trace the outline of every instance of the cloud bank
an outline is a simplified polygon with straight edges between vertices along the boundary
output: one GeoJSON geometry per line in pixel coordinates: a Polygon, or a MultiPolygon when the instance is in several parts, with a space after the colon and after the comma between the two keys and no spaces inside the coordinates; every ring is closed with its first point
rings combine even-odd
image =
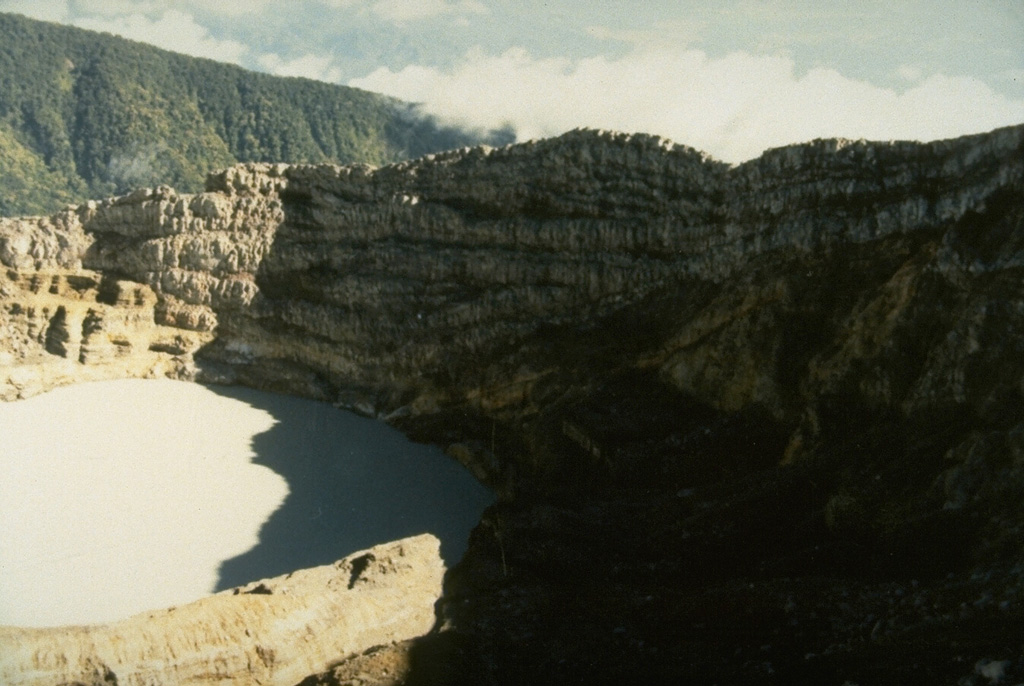
{"type": "Polygon", "coordinates": [[[847,77],[834,70],[819,68],[798,74],[791,58],[738,52],[710,59],[702,50],[661,47],[640,48],[618,59],[599,57],[575,60],[560,58],[536,59],[523,49],[511,49],[497,56],[473,49],[451,70],[411,65],[396,72],[383,67],[348,84],[423,104],[427,111],[447,121],[470,127],[493,128],[511,124],[522,139],[551,136],[581,126],[654,133],[711,153],[723,161],[738,162],[756,157],[767,148],[824,137],[933,140],[1024,122],[1024,100],[1010,100],[976,78],[921,74],[912,64],[899,72],[907,86],[899,92],[847,77]]]}
{"type": "MultiPolygon", "coordinates": [[[[217,38],[208,27],[198,22],[192,12],[167,7],[168,3],[162,0],[0,0],[0,11],[17,13],[37,19],[64,23],[89,30],[109,33],[183,54],[241,65],[252,50],[244,43],[234,40],[217,38]]],[[[211,6],[215,14],[231,16],[244,10],[240,0],[226,0],[211,6]]],[[[249,0],[248,12],[257,11],[266,0],[249,0]]],[[[200,7],[198,0],[180,0],[176,5],[186,8],[190,6],[200,7]]]]}
{"type": "MultiPolygon", "coordinates": [[[[168,49],[281,75],[343,83],[419,103],[446,122],[477,128],[513,127],[522,139],[555,135],[579,126],[657,133],[734,163],[757,156],[766,148],[823,137],[933,140],[1024,122],[1024,73],[999,31],[984,34],[1002,57],[981,54],[976,24],[949,34],[945,50],[960,62],[935,62],[918,42],[878,57],[872,68],[858,71],[835,55],[859,54],[883,41],[901,44],[897,37],[861,20],[859,33],[840,21],[829,34],[816,21],[813,35],[794,13],[776,20],[765,44],[725,41],[763,13],[731,10],[724,19],[714,12],[672,15],[641,28],[629,24],[615,30],[592,24],[593,16],[566,2],[545,3],[566,25],[547,34],[539,24],[522,21],[534,15],[475,0],[298,0],[278,14],[266,0],[0,0],[0,9],[112,33],[168,49]],[[531,43],[533,55],[523,47],[475,49],[452,59],[453,45],[522,45],[530,32],[541,37],[531,43]],[[590,50],[580,36],[614,48],[602,56],[580,57],[590,50]],[[437,41],[441,29],[466,41],[437,41]],[[975,77],[963,76],[976,53],[975,77]],[[814,49],[797,49],[815,40],[814,49]],[[727,54],[725,44],[738,46],[727,54]]],[[[941,37],[930,28],[918,35],[909,17],[896,14],[896,24],[930,45],[941,37]]]]}
{"type": "Polygon", "coordinates": [[[332,58],[309,53],[297,58],[288,60],[275,53],[267,53],[258,57],[257,62],[264,71],[278,76],[301,77],[332,83],[338,83],[342,77],[341,71],[334,64],[332,58]]]}
{"type": "Polygon", "coordinates": [[[64,21],[68,14],[68,6],[66,1],[54,2],[39,2],[39,0],[3,0],[0,4],[0,11],[20,14],[41,20],[57,22],[64,21]]]}
{"type": "Polygon", "coordinates": [[[486,6],[476,0],[458,0],[454,2],[449,2],[445,0],[378,0],[370,5],[370,10],[381,18],[398,23],[413,21],[446,15],[469,14],[481,14],[487,12],[486,6]]]}
{"type": "Polygon", "coordinates": [[[193,15],[176,10],[169,10],[154,18],[140,13],[111,17],[95,15],[78,18],[72,23],[80,28],[98,31],[104,31],[180,53],[238,64],[250,49],[242,43],[232,40],[220,40],[212,36],[208,29],[196,22],[193,15]]]}

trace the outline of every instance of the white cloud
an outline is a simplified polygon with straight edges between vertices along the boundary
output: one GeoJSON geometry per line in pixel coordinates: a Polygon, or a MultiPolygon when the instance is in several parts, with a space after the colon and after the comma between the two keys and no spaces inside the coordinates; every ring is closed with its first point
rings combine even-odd
{"type": "Polygon", "coordinates": [[[1000,78],[1007,81],[1013,81],[1019,83],[1024,84],[1024,69],[1010,69],[1002,71],[999,75],[1000,78]]]}
{"type": "Polygon", "coordinates": [[[654,47],[637,50],[620,59],[536,59],[520,48],[494,56],[474,49],[451,71],[413,65],[396,72],[381,68],[349,84],[424,104],[429,112],[462,125],[490,128],[512,123],[522,139],[553,135],[581,126],[653,133],[702,149],[723,160],[735,162],[755,157],[766,148],[823,137],[933,140],[1024,122],[1024,100],[1010,100],[975,78],[930,75],[902,93],[846,77],[834,70],[816,69],[798,77],[791,59],[779,56],[759,56],[738,52],[714,60],[696,49],[654,47]]]}
{"type": "MultiPolygon", "coordinates": [[[[220,15],[234,17],[257,14],[268,11],[268,5],[272,4],[271,0],[219,0],[212,2],[205,0],[186,0],[186,3],[196,11],[211,15],[220,15]]],[[[287,5],[282,4],[283,8],[288,12],[287,5]]]]}
{"type": "Polygon", "coordinates": [[[487,12],[487,8],[481,3],[476,0],[459,0],[452,2],[445,0],[377,0],[369,6],[372,12],[382,18],[397,23],[401,23],[448,15],[482,14],[487,12]]]}
{"type": "Polygon", "coordinates": [[[487,7],[478,0],[318,0],[322,4],[339,9],[354,9],[365,15],[370,14],[390,22],[399,24],[449,15],[454,15],[453,21],[460,25],[465,25],[465,14],[484,14],[488,12],[487,7]]]}
{"type": "Polygon", "coordinates": [[[0,12],[13,13],[45,21],[60,22],[66,21],[69,11],[67,0],[46,1],[32,0],[0,0],[0,12]]]}
{"type": "Polygon", "coordinates": [[[901,65],[896,70],[896,75],[905,81],[912,82],[919,80],[923,76],[923,72],[919,67],[911,65],[901,65]]]}
{"type": "Polygon", "coordinates": [[[95,14],[110,16],[133,14],[149,14],[158,13],[167,3],[160,0],[72,0],[72,4],[76,14],[84,15],[95,14]]]}
{"type": "MultiPolygon", "coordinates": [[[[205,0],[71,0],[71,5],[75,15],[84,16],[92,15],[111,16],[143,14],[152,17],[157,16],[168,10],[175,9],[212,15],[236,16],[260,12],[271,0],[219,0],[212,2],[205,0]]],[[[42,5],[50,0],[42,0],[42,5]]]]}
{"type": "Polygon", "coordinates": [[[333,64],[332,58],[310,54],[290,60],[286,60],[274,53],[269,53],[258,57],[258,63],[261,68],[275,75],[282,76],[302,77],[332,83],[338,83],[342,78],[342,71],[333,64]]]}
{"type": "Polygon", "coordinates": [[[239,63],[249,50],[244,44],[231,40],[220,40],[213,37],[207,28],[197,23],[191,15],[175,10],[168,10],[155,19],[142,14],[135,14],[105,18],[89,16],[76,19],[73,23],[78,27],[98,31],[105,31],[131,39],[151,44],[169,50],[194,56],[208,58],[224,62],[239,63]]]}
{"type": "Polygon", "coordinates": [[[663,48],[669,47],[680,48],[698,43],[705,37],[709,26],[708,21],[692,17],[657,21],[649,27],[641,29],[622,29],[596,25],[589,26],[584,29],[587,34],[599,40],[625,43],[640,49],[663,48]]]}

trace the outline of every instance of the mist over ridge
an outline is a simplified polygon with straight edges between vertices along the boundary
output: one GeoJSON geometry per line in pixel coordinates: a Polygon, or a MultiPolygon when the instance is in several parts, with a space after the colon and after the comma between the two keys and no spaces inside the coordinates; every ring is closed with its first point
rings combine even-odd
{"type": "Polygon", "coordinates": [[[0,215],[10,216],[52,212],[64,205],[126,192],[133,188],[166,184],[185,192],[200,191],[207,173],[238,162],[361,163],[377,165],[470,144],[511,142],[511,131],[477,132],[444,125],[411,104],[363,90],[294,77],[276,77],[209,60],[182,55],[107,34],[38,21],[11,14],[0,14],[0,215]]]}

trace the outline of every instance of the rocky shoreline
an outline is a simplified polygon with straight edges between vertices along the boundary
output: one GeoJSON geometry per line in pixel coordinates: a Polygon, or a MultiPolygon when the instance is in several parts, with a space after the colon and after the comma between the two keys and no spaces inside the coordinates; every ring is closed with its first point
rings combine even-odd
{"type": "MultiPolygon", "coordinates": [[[[165,187],[76,207],[48,218],[0,219],[0,397],[11,400],[85,379],[154,376],[240,384],[321,399],[393,422],[414,438],[440,444],[503,497],[477,526],[464,561],[448,575],[434,633],[359,659],[393,666],[364,683],[535,683],[657,681],[678,676],[696,683],[983,683],[1024,678],[1021,533],[1024,457],[1024,126],[928,144],[825,140],[771,151],[735,168],[658,138],[587,131],[505,148],[460,150],[382,168],[266,165],[235,167],[211,176],[206,193],[188,197],[165,187]]],[[[340,667],[308,683],[340,683],[355,675],[340,667]]]]}
{"type": "Polygon", "coordinates": [[[439,596],[444,569],[437,539],[425,534],[361,551],[329,565],[300,570],[278,578],[258,580],[182,606],[142,614],[110,624],[49,628],[0,627],[0,677],[7,686],[47,686],[60,683],[115,684],[294,684],[311,672],[322,671],[341,657],[428,633],[435,621],[433,606],[439,596]]]}

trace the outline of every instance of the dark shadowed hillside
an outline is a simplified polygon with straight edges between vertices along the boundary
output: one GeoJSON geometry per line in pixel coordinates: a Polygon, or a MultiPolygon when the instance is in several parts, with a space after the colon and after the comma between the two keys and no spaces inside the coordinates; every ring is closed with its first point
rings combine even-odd
{"type": "Polygon", "coordinates": [[[0,214],[9,216],[54,211],[66,203],[116,194],[138,186],[168,184],[185,191],[199,191],[207,172],[238,162],[326,162],[379,164],[487,140],[510,143],[510,133],[479,135],[445,127],[417,114],[413,105],[368,92],[304,79],[275,77],[204,59],[193,58],[112,36],[0,13],[0,214]]]}

